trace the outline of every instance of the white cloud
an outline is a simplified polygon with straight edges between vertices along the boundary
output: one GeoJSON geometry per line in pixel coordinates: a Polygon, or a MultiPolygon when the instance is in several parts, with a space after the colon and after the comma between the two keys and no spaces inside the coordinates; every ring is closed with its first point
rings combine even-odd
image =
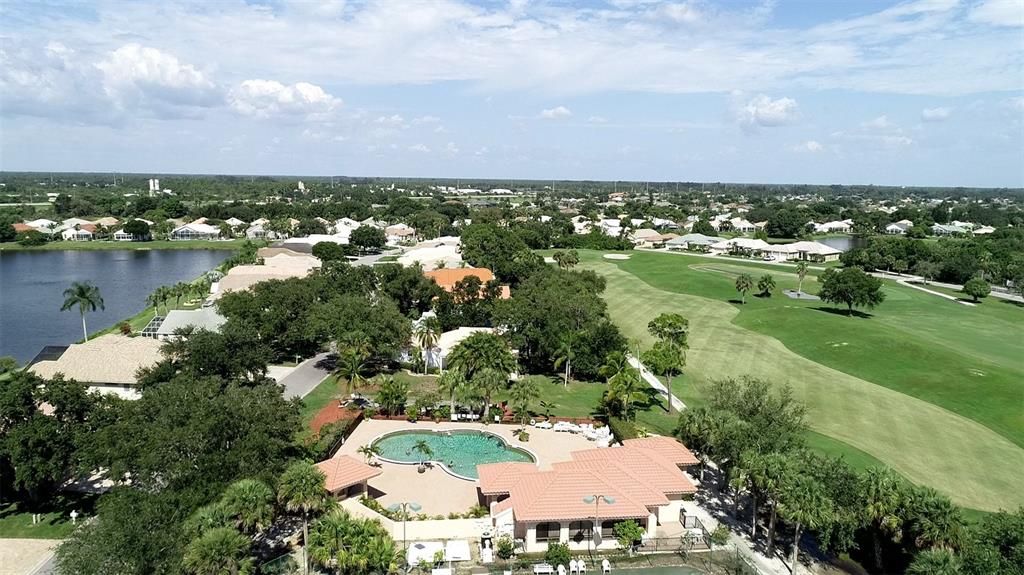
{"type": "Polygon", "coordinates": [[[766,95],[762,94],[745,101],[741,101],[742,95],[738,93],[733,95],[734,101],[734,114],[740,125],[746,128],[767,127],[775,127],[792,123],[797,119],[799,112],[797,101],[787,97],[773,99],[766,95]]]}
{"type": "Polygon", "coordinates": [[[434,124],[438,123],[442,120],[438,117],[430,115],[425,115],[413,119],[411,122],[412,125],[429,124],[434,124]]]}
{"type": "MultiPolygon", "coordinates": [[[[100,71],[103,90],[117,105],[122,107],[137,106],[148,100],[188,106],[212,106],[220,103],[220,95],[213,81],[193,66],[182,62],[175,56],[154,48],[132,43],[122,46],[94,66],[100,71]]],[[[66,54],[67,50],[57,50],[62,54],[66,54]]]]}
{"type": "Polygon", "coordinates": [[[260,118],[268,118],[282,116],[304,116],[308,118],[321,116],[331,113],[342,105],[342,100],[327,93],[319,86],[304,82],[288,85],[272,80],[252,79],[243,81],[228,93],[228,101],[231,107],[240,114],[260,118]]]}
{"type": "Polygon", "coordinates": [[[824,150],[824,145],[817,141],[813,140],[809,140],[802,143],[792,147],[792,151],[803,152],[807,152],[814,153],[819,152],[824,150]]]}
{"type": "Polygon", "coordinates": [[[424,144],[420,143],[408,147],[409,151],[421,153],[430,153],[430,148],[424,144]]]}
{"type": "Polygon", "coordinates": [[[459,149],[454,142],[448,142],[444,150],[446,155],[453,156],[459,154],[459,149]]]}
{"type": "Polygon", "coordinates": [[[887,129],[891,125],[887,116],[883,115],[861,123],[861,127],[868,129],[881,130],[887,129]]]}
{"type": "Polygon", "coordinates": [[[587,120],[587,122],[592,123],[607,123],[607,119],[604,117],[594,115],[596,116],[590,116],[587,120]]]}
{"type": "Polygon", "coordinates": [[[403,128],[408,127],[402,115],[394,114],[390,116],[380,116],[374,120],[374,123],[393,128],[403,128]]]}
{"type": "Polygon", "coordinates": [[[926,108],[921,111],[921,120],[927,122],[939,122],[944,121],[949,118],[952,112],[952,109],[947,107],[937,107],[935,108],[926,108]]]}
{"type": "Polygon", "coordinates": [[[968,17],[970,21],[998,26],[1017,27],[1024,26],[1024,1],[1018,0],[986,0],[973,6],[970,11],[968,17]]]}
{"type": "Polygon", "coordinates": [[[549,109],[545,109],[540,112],[539,117],[542,119],[561,119],[569,117],[572,115],[571,110],[564,106],[559,106],[549,109]]]}
{"type": "Polygon", "coordinates": [[[477,150],[473,153],[477,156],[482,156],[486,155],[490,152],[489,151],[488,147],[484,146],[482,146],[477,150]]]}

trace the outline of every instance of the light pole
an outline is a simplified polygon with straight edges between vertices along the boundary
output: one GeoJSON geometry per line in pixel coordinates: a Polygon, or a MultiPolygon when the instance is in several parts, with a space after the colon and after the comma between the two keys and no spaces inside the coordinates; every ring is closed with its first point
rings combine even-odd
{"type": "Polygon", "coordinates": [[[418,503],[410,501],[408,502],[401,502],[395,503],[389,506],[388,509],[393,512],[401,512],[402,517],[403,535],[403,556],[407,563],[408,560],[407,556],[406,523],[409,510],[416,511],[420,511],[421,507],[418,503]]]}
{"type": "MultiPolygon", "coordinates": [[[[583,502],[588,504],[593,503],[595,506],[595,512],[593,530],[590,540],[596,550],[596,544],[595,539],[600,532],[599,507],[600,502],[603,500],[606,504],[611,505],[615,503],[615,499],[612,497],[599,494],[594,494],[583,498],[583,502]]],[[[589,549],[590,545],[588,545],[588,553],[592,556],[594,551],[589,549]]]]}

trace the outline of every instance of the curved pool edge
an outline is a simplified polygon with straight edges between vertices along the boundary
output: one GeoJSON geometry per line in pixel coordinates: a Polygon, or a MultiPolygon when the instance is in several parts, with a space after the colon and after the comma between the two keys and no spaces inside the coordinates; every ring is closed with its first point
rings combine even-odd
{"type": "MultiPolygon", "coordinates": [[[[381,433],[370,440],[368,444],[372,446],[382,439],[395,435],[412,432],[419,433],[445,434],[451,432],[468,432],[477,433],[499,439],[510,449],[523,451],[531,458],[534,465],[539,465],[537,455],[529,448],[513,445],[504,437],[491,431],[475,429],[426,429],[408,428],[381,433]]],[[[480,479],[461,475],[450,468],[444,462],[435,460],[424,460],[440,467],[448,474],[458,479],[472,482],[476,482],[480,479]]],[[[410,462],[393,460],[377,454],[376,458],[383,462],[399,465],[419,465],[421,462],[410,462]]]]}

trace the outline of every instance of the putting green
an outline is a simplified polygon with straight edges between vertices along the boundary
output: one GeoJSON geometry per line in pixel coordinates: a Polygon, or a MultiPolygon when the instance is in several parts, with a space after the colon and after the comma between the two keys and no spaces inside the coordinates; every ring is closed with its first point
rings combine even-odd
{"type": "MultiPolygon", "coordinates": [[[[963,506],[985,510],[1012,509],[1024,504],[1024,488],[1019,471],[1024,468],[1024,449],[982,424],[937,405],[844,373],[798,355],[773,337],[736,325],[739,308],[724,301],[655,288],[622,268],[627,262],[612,262],[590,253],[582,255],[582,265],[603,275],[608,280],[605,295],[611,316],[627,336],[649,346],[653,341],[646,329],[647,322],[663,312],[679,312],[690,320],[691,332],[686,375],[675,387],[680,396],[692,396],[692,386],[714,378],[752,376],[791,386],[794,392],[808,407],[808,422],[813,430],[848,444],[885,462],[910,480],[937,488],[963,506]]],[[[715,262],[707,273],[686,275],[687,282],[722,281],[722,273],[754,271],[715,262]]],[[[806,309],[806,301],[791,305],[774,303],[772,313],[823,313],[806,309]]],[[[771,272],[780,288],[796,283],[783,269],[771,272]]],[[[836,349],[844,348],[841,334],[835,334],[836,349]]],[[[682,268],[693,261],[682,257],[677,265],[682,268]]],[[[813,293],[813,282],[805,281],[805,287],[813,293]]],[[[634,265],[639,258],[633,257],[628,263],[634,265]]]]}

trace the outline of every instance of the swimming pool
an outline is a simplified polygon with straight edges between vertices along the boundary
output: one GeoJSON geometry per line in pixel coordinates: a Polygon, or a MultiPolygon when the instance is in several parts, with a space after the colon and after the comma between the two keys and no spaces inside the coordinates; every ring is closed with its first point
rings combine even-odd
{"type": "Polygon", "coordinates": [[[452,474],[462,479],[474,480],[478,478],[476,466],[480,464],[503,462],[536,462],[535,457],[524,449],[511,446],[502,437],[488,432],[472,430],[446,430],[440,431],[404,430],[386,434],[374,440],[373,444],[379,451],[379,457],[384,460],[396,463],[418,463],[422,460],[438,462],[452,474]],[[424,441],[430,447],[430,455],[424,455],[413,447],[420,441],[424,441]]]}

